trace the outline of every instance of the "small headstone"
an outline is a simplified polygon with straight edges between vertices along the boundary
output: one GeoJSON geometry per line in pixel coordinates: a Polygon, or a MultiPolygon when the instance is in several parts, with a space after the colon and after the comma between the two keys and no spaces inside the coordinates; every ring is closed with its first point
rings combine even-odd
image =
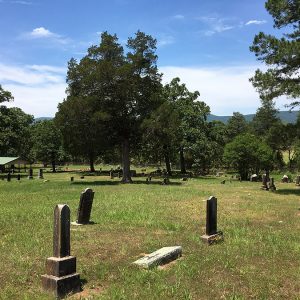
{"type": "Polygon", "coordinates": [[[132,263],[140,267],[149,269],[150,268],[165,264],[176,259],[182,255],[182,247],[180,246],[175,246],[171,247],[164,247],[152,253],[141,258],[134,262],[132,263]]]}
{"type": "Polygon", "coordinates": [[[206,243],[211,244],[220,240],[223,240],[223,234],[221,231],[217,231],[217,198],[216,198],[212,196],[205,202],[207,202],[206,211],[206,234],[202,236],[201,237],[202,241],[206,243]]]}
{"type": "Polygon", "coordinates": [[[272,178],[274,177],[270,178],[269,186],[269,190],[274,191],[276,191],[276,187],[274,183],[274,178],[272,178]]]}
{"type": "MultiPolygon", "coordinates": [[[[88,188],[83,192],[81,193],[79,205],[77,214],[77,218],[76,225],[79,224],[89,224],[90,222],[90,217],[93,201],[94,196],[94,192],[92,189],[88,188]]],[[[73,221],[72,224],[74,224],[73,221]]]]}
{"type": "Polygon", "coordinates": [[[285,176],[284,174],[281,180],[282,183],[288,183],[289,182],[289,178],[288,175],[285,174],[285,176]]]}
{"type": "Polygon", "coordinates": [[[113,171],[110,171],[110,179],[114,179],[114,176],[113,171]]]}
{"type": "Polygon", "coordinates": [[[74,181],[74,177],[72,177],[74,176],[70,177],[70,181],[73,182],[74,181]]]}
{"type": "Polygon", "coordinates": [[[28,179],[33,179],[33,169],[31,168],[30,167],[29,172],[28,179]]]}
{"type": "Polygon", "coordinates": [[[75,293],[80,291],[80,277],[78,273],[76,273],[76,257],[70,255],[70,210],[68,205],[56,205],[54,212],[54,223],[53,246],[53,256],[46,259],[46,274],[42,276],[42,285],[44,289],[52,293],[56,298],[62,298],[68,294],[75,293]]]}
{"type": "Polygon", "coordinates": [[[80,179],[84,179],[84,176],[81,176],[80,179]]]}
{"type": "Polygon", "coordinates": [[[268,183],[266,174],[263,174],[262,177],[262,184],[261,189],[264,190],[268,190],[268,186],[267,183],[268,183]]]}
{"type": "Polygon", "coordinates": [[[222,183],[220,184],[225,184],[226,180],[224,180],[220,182],[222,183]]]}
{"type": "Polygon", "coordinates": [[[21,175],[19,173],[17,176],[17,180],[20,181],[21,177],[21,175]]]}
{"type": "Polygon", "coordinates": [[[187,177],[183,177],[182,179],[181,177],[181,181],[187,181],[189,179],[187,177]]]}
{"type": "Polygon", "coordinates": [[[9,172],[7,175],[7,181],[10,182],[11,180],[11,174],[9,172]]]}
{"type": "Polygon", "coordinates": [[[250,177],[250,181],[252,182],[256,182],[258,178],[257,174],[252,174],[250,177]]]}
{"type": "Polygon", "coordinates": [[[164,177],[162,183],[160,184],[164,185],[168,185],[170,182],[168,177],[164,177]]]}
{"type": "Polygon", "coordinates": [[[44,179],[43,174],[43,169],[39,169],[38,174],[38,179],[44,179]]]}
{"type": "Polygon", "coordinates": [[[296,186],[300,186],[300,175],[297,175],[296,178],[296,186]]]}

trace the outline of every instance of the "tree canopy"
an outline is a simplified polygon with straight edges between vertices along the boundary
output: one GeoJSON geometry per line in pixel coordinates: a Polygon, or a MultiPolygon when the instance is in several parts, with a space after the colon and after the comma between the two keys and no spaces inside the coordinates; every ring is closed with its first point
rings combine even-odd
{"type": "Polygon", "coordinates": [[[254,52],[257,58],[265,63],[268,67],[267,71],[257,70],[254,77],[250,80],[259,93],[262,99],[271,100],[277,97],[284,95],[293,99],[290,105],[293,107],[300,104],[297,99],[300,95],[300,76],[299,72],[300,64],[300,0],[268,0],[265,5],[266,9],[272,16],[274,20],[274,27],[281,30],[286,29],[287,32],[282,34],[281,38],[261,32],[255,36],[253,44],[249,49],[254,52]]]}

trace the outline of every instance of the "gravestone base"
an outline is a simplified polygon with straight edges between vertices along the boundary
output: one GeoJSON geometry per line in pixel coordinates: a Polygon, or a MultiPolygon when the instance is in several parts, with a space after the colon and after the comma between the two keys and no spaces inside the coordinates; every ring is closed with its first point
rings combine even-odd
{"type": "Polygon", "coordinates": [[[44,289],[45,290],[54,294],[55,297],[62,298],[69,294],[71,294],[76,293],[81,291],[80,280],[80,275],[77,273],[73,273],[73,274],[60,277],[58,277],[50,275],[42,275],[42,285],[44,289]]]}
{"type": "Polygon", "coordinates": [[[46,263],[46,274],[42,276],[42,285],[45,290],[53,293],[57,297],[63,297],[70,293],[74,293],[79,292],[81,288],[80,283],[80,277],[78,273],[76,273],[76,257],[72,256],[68,256],[60,258],[56,257],[51,257],[47,258],[46,263]]]}
{"type": "Polygon", "coordinates": [[[224,240],[223,232],[221,231],[220,231],[216,233],[211,235],[203,235],[201,236],[201,240],[205,243],[210,245],[211,244],[219,242],[224,240]]]}

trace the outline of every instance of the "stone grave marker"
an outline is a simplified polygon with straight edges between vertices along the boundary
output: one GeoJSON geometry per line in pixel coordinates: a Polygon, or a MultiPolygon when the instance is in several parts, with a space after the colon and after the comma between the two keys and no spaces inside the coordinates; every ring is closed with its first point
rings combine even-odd
{"type": "Polygon", "coordinates": [[[11,174],[9,172],[7,175],[7,181],[10,182],[11,180],[11,174]]]}
{"type": "Polygon", "coordinates": [[[221,231],[217,231],[217,198],[216,198],[212,196],[205,202],[207,203],[206,208],[206,234],[201,236],[202,241],[206,243],[211,244],[220,240],[223,240],[223,234],[221,231]]]}
{"type": "Polygon", "coordinates": [[[140,267],[149,269],[150,268],[165,264],[172,261],[176,259],[182,255],[182,247],[180,246],[174,246],[170,247],[164,247],[154,252],[139,259],[132,263],[140,267]]]}
{"type": "Polygon", "coordinates": [[[21,175],[19,173],[17,176],[17,180],[20,181],[21,177],[21,175]]]}
{"type": "Polygon", "coordinates": [[[74,176],[70,177],[71,182],[75,181],[74,180],[74,177],[72,177],[74,176]]]}
{"type": "Polygon", "coordinates": [[[38,174],[38,179],[44,179],[43,174],[43,169],[39,169],[38,174]]]}
{"type": "Polygon", "coordinates": [[[267,182],[268,182],[266,174],[263,174],[262,177],[262,184],[261,189],[264,190],[268,190],[268,187],[267,182]]]}
{"type": "Polygon", "coordinates": [[[28,179],[33,179],[33,169],[31,168],[30,167],[29,172],[28,179]]]}
{"type": "Polygon", "coordinates": [[[46,259],[46,274],[42,276],[42,285],[45,290],[51,292],[56,298],[62,298],[68,294],[78,292],[81,290],[80,281],[80,277],[78,273],[76,273],[76,257],[70,255],[70,210],[68,205],[56,205],[54,212],[54,220],[53,243],[53,256],[46,259]]]}
{"type": "Polygon", "coordinates": [[[282,183],[288,183],[289,182],[289,178],[288,175],[284,174],[281,180],[282,183]]]}
{"type": "Polygon", "coordinates": [[[72,225],[80,225],[89,224],[90,222],[90,216],[92,208],[93,200],[94,196],[94,192],[92,189],[88,188],[81,193],[79,205],[77,213],[77,220],[76,222],[72,222],[72,225]]]}
{"type": "Polygon", "coordinates": [[[274,178],[272,177],[270,178],[269,187],[268,186],[269,190],[274,191],[276,191],[276,187],[274,183],[274,178]]]}
{"type": "Polygon", "coordinates": [[[297,175],[296,178],[296,183],[295,181],[296,186],[300,186],[300,175],[297,175]]]}

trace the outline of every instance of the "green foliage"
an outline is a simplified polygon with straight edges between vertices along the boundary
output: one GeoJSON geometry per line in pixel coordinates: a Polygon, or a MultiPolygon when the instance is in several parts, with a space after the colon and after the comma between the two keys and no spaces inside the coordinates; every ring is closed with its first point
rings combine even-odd
{"type": "Polygon", "coordinates": [[[25,113],[19,108],[8,108],[4,106],[0,106],[0,152],[1,156],[20,156],[25,159],[30,159],[29,154],[31,146],[30,137],[30,126],[33,121],[33,116],[29,115],[25,113]]]}
{"type": "MultiPolygon", "coordinates": [[[[266,63],[269,68],[266,72],[259,70],[256,71],[255,75],[251,80],[254,86],[258,91],[262,99],[269,100],[284,95],[296,100],[300,95],[300,80],[299,76],[300,58],[300,2],[297,0],[268,0],[265,7],[274,19],[274,27],[280,29],[287,28],[288,33],[286,33],[280,38],[260,32],[254,39],[253,44],[249,49],[254,53],[258,59],[266,63]]],[[[292,106],[299,105],[299,101],[295,101],[290,104],[292,106]]]]}
{"type": "Polygon", "coordinates": [[[62,148],[62,137],[60,132],[53,120],[47,120],[38,122],[33,125],[31,129],[31,135],[33,147],[32,148],[32,154],[35,160],[43,162],[45,164],[52,163],[53,171],[55,171],[55,165],[57,161],[63,160],[64,152],[62,148]]]}
{"type": "Polygon", "coordinates": [[[248,129],[248,124],[245,118],[242,114],[238,112],[234,112],[232,117],[228,120],[227,127],[227,132],[228,140],[230,141],[235,137],[238,135],[245,133],[248,129]]]}
{"type": "Polygon", "coordinates": [[[258,173],[260,169],[268,170],[272,167],[273,159],[273,154],[272,150],[266,143],[259,141],[259,139],[253,135],[247,133],[242,135],[237,136],[232,142],[226,144],[224,152],[224,160],[227,165],[237,169],[242,179],[247,180],[250,171],[258,173]]]}
{"type": "Polygon", "coordinates": [[[8,91],[4,90],[0,84],[0,103],[5,102],[13,101],[14,98],[13,98],[12,94],[8,91]]]}

